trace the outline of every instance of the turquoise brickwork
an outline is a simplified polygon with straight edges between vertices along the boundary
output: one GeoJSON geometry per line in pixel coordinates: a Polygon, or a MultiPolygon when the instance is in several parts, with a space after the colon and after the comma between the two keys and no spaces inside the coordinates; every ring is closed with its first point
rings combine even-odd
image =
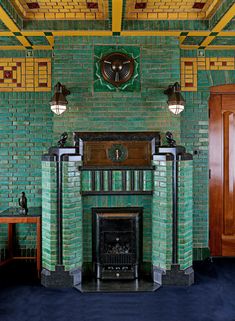
{"type": "Polygon", "coordinates": [[[181,270],[183,270],[191,266],[192,266],[193,254],[193,243],[192,245],[193,237],[193,182],[193,161],[188,160],[186,161],[178,161],[178,260],[181,270]]]}
{"type": "Polygon", "coordinates": [[[68,110],[64,113],[62,117],[55,116],[53,120],[54,125],[53,130],[56,137],[63,131],[71,132],[76,131],[142,131],[159,130],[162,132],[172,129],[178,141],[180,136],[180,117],[173,116],[168,110],[166,101],[166,97],[163,93],[170,83],[174,82],[180,79],[180,68],[179,61],[180,55],[177,38],[169,37],[75,37],[55,37],[54,76],[53,74],[54,83],[58,81],[65,84],[70,90],[72,95],[68,96],[69,101],[68,110]],[[140,68],[141,92],[94,92],[93,82],[94,80],[94,47],[98,45],[101,46],[139,46],[141,55],[140,68]]]}
{"type": "MultiPolygon", "coordinates": [[[[172,258],[172,217],[173,213],[172,186],[172,161],[168,160],[157,160],[157,158],[152,162],[155,168],[154,173],[154,190],[152,204],[152,264],[157,267],[167,270],[171,270],[172,258]]],[[[187,161],[178,161],[178,242],[178,261],[181,271],[191,266],[192,266],[192,236],[193,228],[192,224],[193,202],[193,198],[192,185],[193,181],[192,177],[193,169],[193,161],[187,161]]]]}
{"type": "MultiPolygon", "coordinates": [[[[180,52],[177,39],[172,37],[63,37],[55,39],[55,43],[53,71],[53,83],[59,81],[67,86],[71,93],[68,97],[68,110],[61,116],[52,115],[48,104],[53,93],[14,93],[0,92],[0,132],[1,136],[0,147],[0,179],[1,183],[0,198],[0,210],[17,205],[19,195],[24,189],[28,199],[29,206],[40,206],[42,197],[41,192],[41,155],[47,152],[49,146],[57,142],[60,135],[63,131],[69,131],[69,145],[73,131],[141,131],[160,130],[162,134],[169,129],[173,132],[178,143],[182,143],[190,153],[194,154],[193,167],[193,193],[194,197],[193,232],[193,245],[196,258],[203,258],[204,254],[208,255],[208,117],[208,109],[209,87],[218,84],[235,83],[235,75],[234,70],[218,71],[198,70],[198,92],[183,92],[186,102],[185,111],[179,116],[172,115],[168,110],[166,102],[167,98],[163,93],[168,85],[180,80],[180,57],[196,57],[198,52],[184,50],[180,52]],[[139,46],[141,55],[140,63],[141,83],[141,92],[109,92],[94,92],[93,84],[94,46],[139,46]]],[[[20,249],[31,248],[35,245],[35,232],[33,228],[27,231],[23,225],[17,227],[18,242],[20,249]]],[[[235,51],[218,51],[206,50],[206,57],[235,57],[235,51]]],[[[1,51],[1,57],[25,57],[25,51],[1,51]]],[[[0,250],[6,247],[6,226],[1,226],[0,241],[0,250]]],[[[51,57],[51,52],[34,51],[34,57],[51,57]]],[[[171,21],[170,25],[176,28],[185,22],[177,22],[171,21]]],[[[163,23],[158,21],[158,29],[163,28],[163,23]]],[[[194,28],[194,23],[201,22],[186,22],[194,28]]],[[[132,22],[128,21],[128,27],[132,29],[132,22]]]]}
{"type": "MultiPolygon", "coordinates": [[[[48,102],[51,97],[51,93],[47,93],[1,92],[0,97],[0,178],[1,185],[0,194],[0,211],[10,207],[18,207],[18,199],[24,190],[28,200],[28,207],[41,206],[41,155],[47,151],[48,147],[52,145],[52,114],[48,106],[48,102]]],[[[30,226],[22,224],[16,225],[17,241],[17,251],[34,250],[36,235],[35,225],[30,226]]],[[[0,250],[6,247],[7,237],[7,226],[1,224],[0,243],[0,250]]],[[[25,57],[25,51],[1,51],[1,57],[25,57]]],[[[50,57],[51,52],[34,51],[34,57],[50,57]]]]}
{"type": "Polygon", "coordinates": [[[51,162],[43,161],[42,164],[42,219],[42,267],[47,269],[51,271],[55,271],[55,266],[57,262],[57,180],[56,169],[57,165],[56,162],[51,162]]]}
{"type": "Polygon", "coordinates": [[[65,271],[70,271],[82,266],[82,249],[83,239],[82,216],[82,200],[80,190],[81,192],[81,174],[78,168],[82,163],[78,161],[69,161],[67,162],[63,162],[62,169],[63,173],[62,188],[62,204],[63,222],[62,226],[63,230],[62,237],[63,235],[63,264],[65,268],[65,271]]]}
{"type": "Polygon", "coordinates": [[[163,269],[170,269],[172,261],[172,192],[172,161],[160,160],[155,160],[151,163],[155,166],[154,175],[154,183],[153,181],[154,188],[152,202],[152,264],[163,269]]]}

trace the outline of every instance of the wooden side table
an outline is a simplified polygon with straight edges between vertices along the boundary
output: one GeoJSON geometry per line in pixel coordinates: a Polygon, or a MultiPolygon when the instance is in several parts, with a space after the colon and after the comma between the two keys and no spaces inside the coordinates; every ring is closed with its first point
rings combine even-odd
{"type": "Polygon", "coordinates": [[[5,260],[0,262],[0,266],[5,264],[13,260],[18,259],[36,259],[37,267],[38,277],[40,277],[41,267],[41,207],[33,207],[29,208],[28,215],[20,215],[17,208],[10,208],[0,213],[0,224],[8,224],[8,245],[9,257],[5,260]],[[14,257],[13,239],[13,226],[18,223],[29,224],[36,224],[36,230],[37,234],[36,243],[36,256],[29,257],[15,256],[14,257]]]}

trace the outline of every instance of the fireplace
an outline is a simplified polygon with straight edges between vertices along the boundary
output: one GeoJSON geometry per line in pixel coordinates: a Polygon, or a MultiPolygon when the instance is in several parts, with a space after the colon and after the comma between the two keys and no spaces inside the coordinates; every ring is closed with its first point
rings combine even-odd
{"type": "Polygon", "coordinates": [[[95,277],[102,280],[109,279],[134,279],[138,278],[142,255],[141,251],[142,247],[142,208],[106,208],[100,209],[94,208],[93,211],[93,261],[95,277]]]}
{"type": "Polygon", "coordinates": [[[186,152],[183,146],[159,146],[160,137],[158,132],[122,133],[74,133],[74,147],[51,147],[48,154],[42,156],[42,285],[49,287],[72,286],[84,288],[86,282],[94,282],[96,287],[121,284],[121,288],[132,283],[139,284],[147,278],[158,285],[167,284],[189,285],[193,283],[192,254],[192,218],[193,200],[192,193],[193,175],[193,165],[192,156],[186,152]]]}

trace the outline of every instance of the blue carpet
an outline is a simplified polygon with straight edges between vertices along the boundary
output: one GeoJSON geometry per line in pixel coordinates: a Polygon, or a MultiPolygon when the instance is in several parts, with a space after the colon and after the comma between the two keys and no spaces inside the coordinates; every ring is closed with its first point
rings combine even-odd
{"type": "Polygon", "coordinates": [[[20,282],[17,278],[18,273],[15,272],[15,277],[12,277],[11,281],[4,276],[4,271],[0,273],[0,321],[52,321],[56,320],[65,321],[157,321],[235,321],[235,259],[215,259],[212,263],[208,261],[195,264],[195,275],[196,281],[194,285],[190,287],[162,287],[157,292],[135,293],[88,293],[82,294],[74,289],[62,289],[60,290],[43,288],[25,275],[21,275],[20,282]]]}

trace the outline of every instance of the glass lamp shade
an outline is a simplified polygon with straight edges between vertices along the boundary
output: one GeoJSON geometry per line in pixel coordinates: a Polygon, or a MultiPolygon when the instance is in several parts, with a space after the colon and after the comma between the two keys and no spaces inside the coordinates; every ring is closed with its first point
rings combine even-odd
{"type": "Polygon", "coordinates": [[[55,87],[55,91],[56,91],[50,102],[51,108],[51,109],[55,114],[60,115],[66,110],[66,105],[67,107],[68,102],[65,97],[64,93],[62,91],[63,87],[58,83],[55,87]]]}
{"type": "Polygon", "coordinates": [[[56,104],[55,105],[51,105],[51,109],[55,114],[60,115],[64,112],[66,111],[66,105],[62,105],[56,104]]]}
{"type": "Polygon", "coordinates": [[[169,110],[174,114],[176,115],[180,113],[184,110],[185,102],[185,101],[180,91],[181,91],[181,87],[180,87],[179,83],[176,82],[173,86],[169,86],[167,90],[164,93],[168,95],[168,102],[167,100],[169,110]]]}
{"type": "Polygon", "coordinates": [[[176,115],[181,113],[184,109],[184,105],[177,104],[171,105],[169,103],[168,107],[171,112],[176,115]]]}

